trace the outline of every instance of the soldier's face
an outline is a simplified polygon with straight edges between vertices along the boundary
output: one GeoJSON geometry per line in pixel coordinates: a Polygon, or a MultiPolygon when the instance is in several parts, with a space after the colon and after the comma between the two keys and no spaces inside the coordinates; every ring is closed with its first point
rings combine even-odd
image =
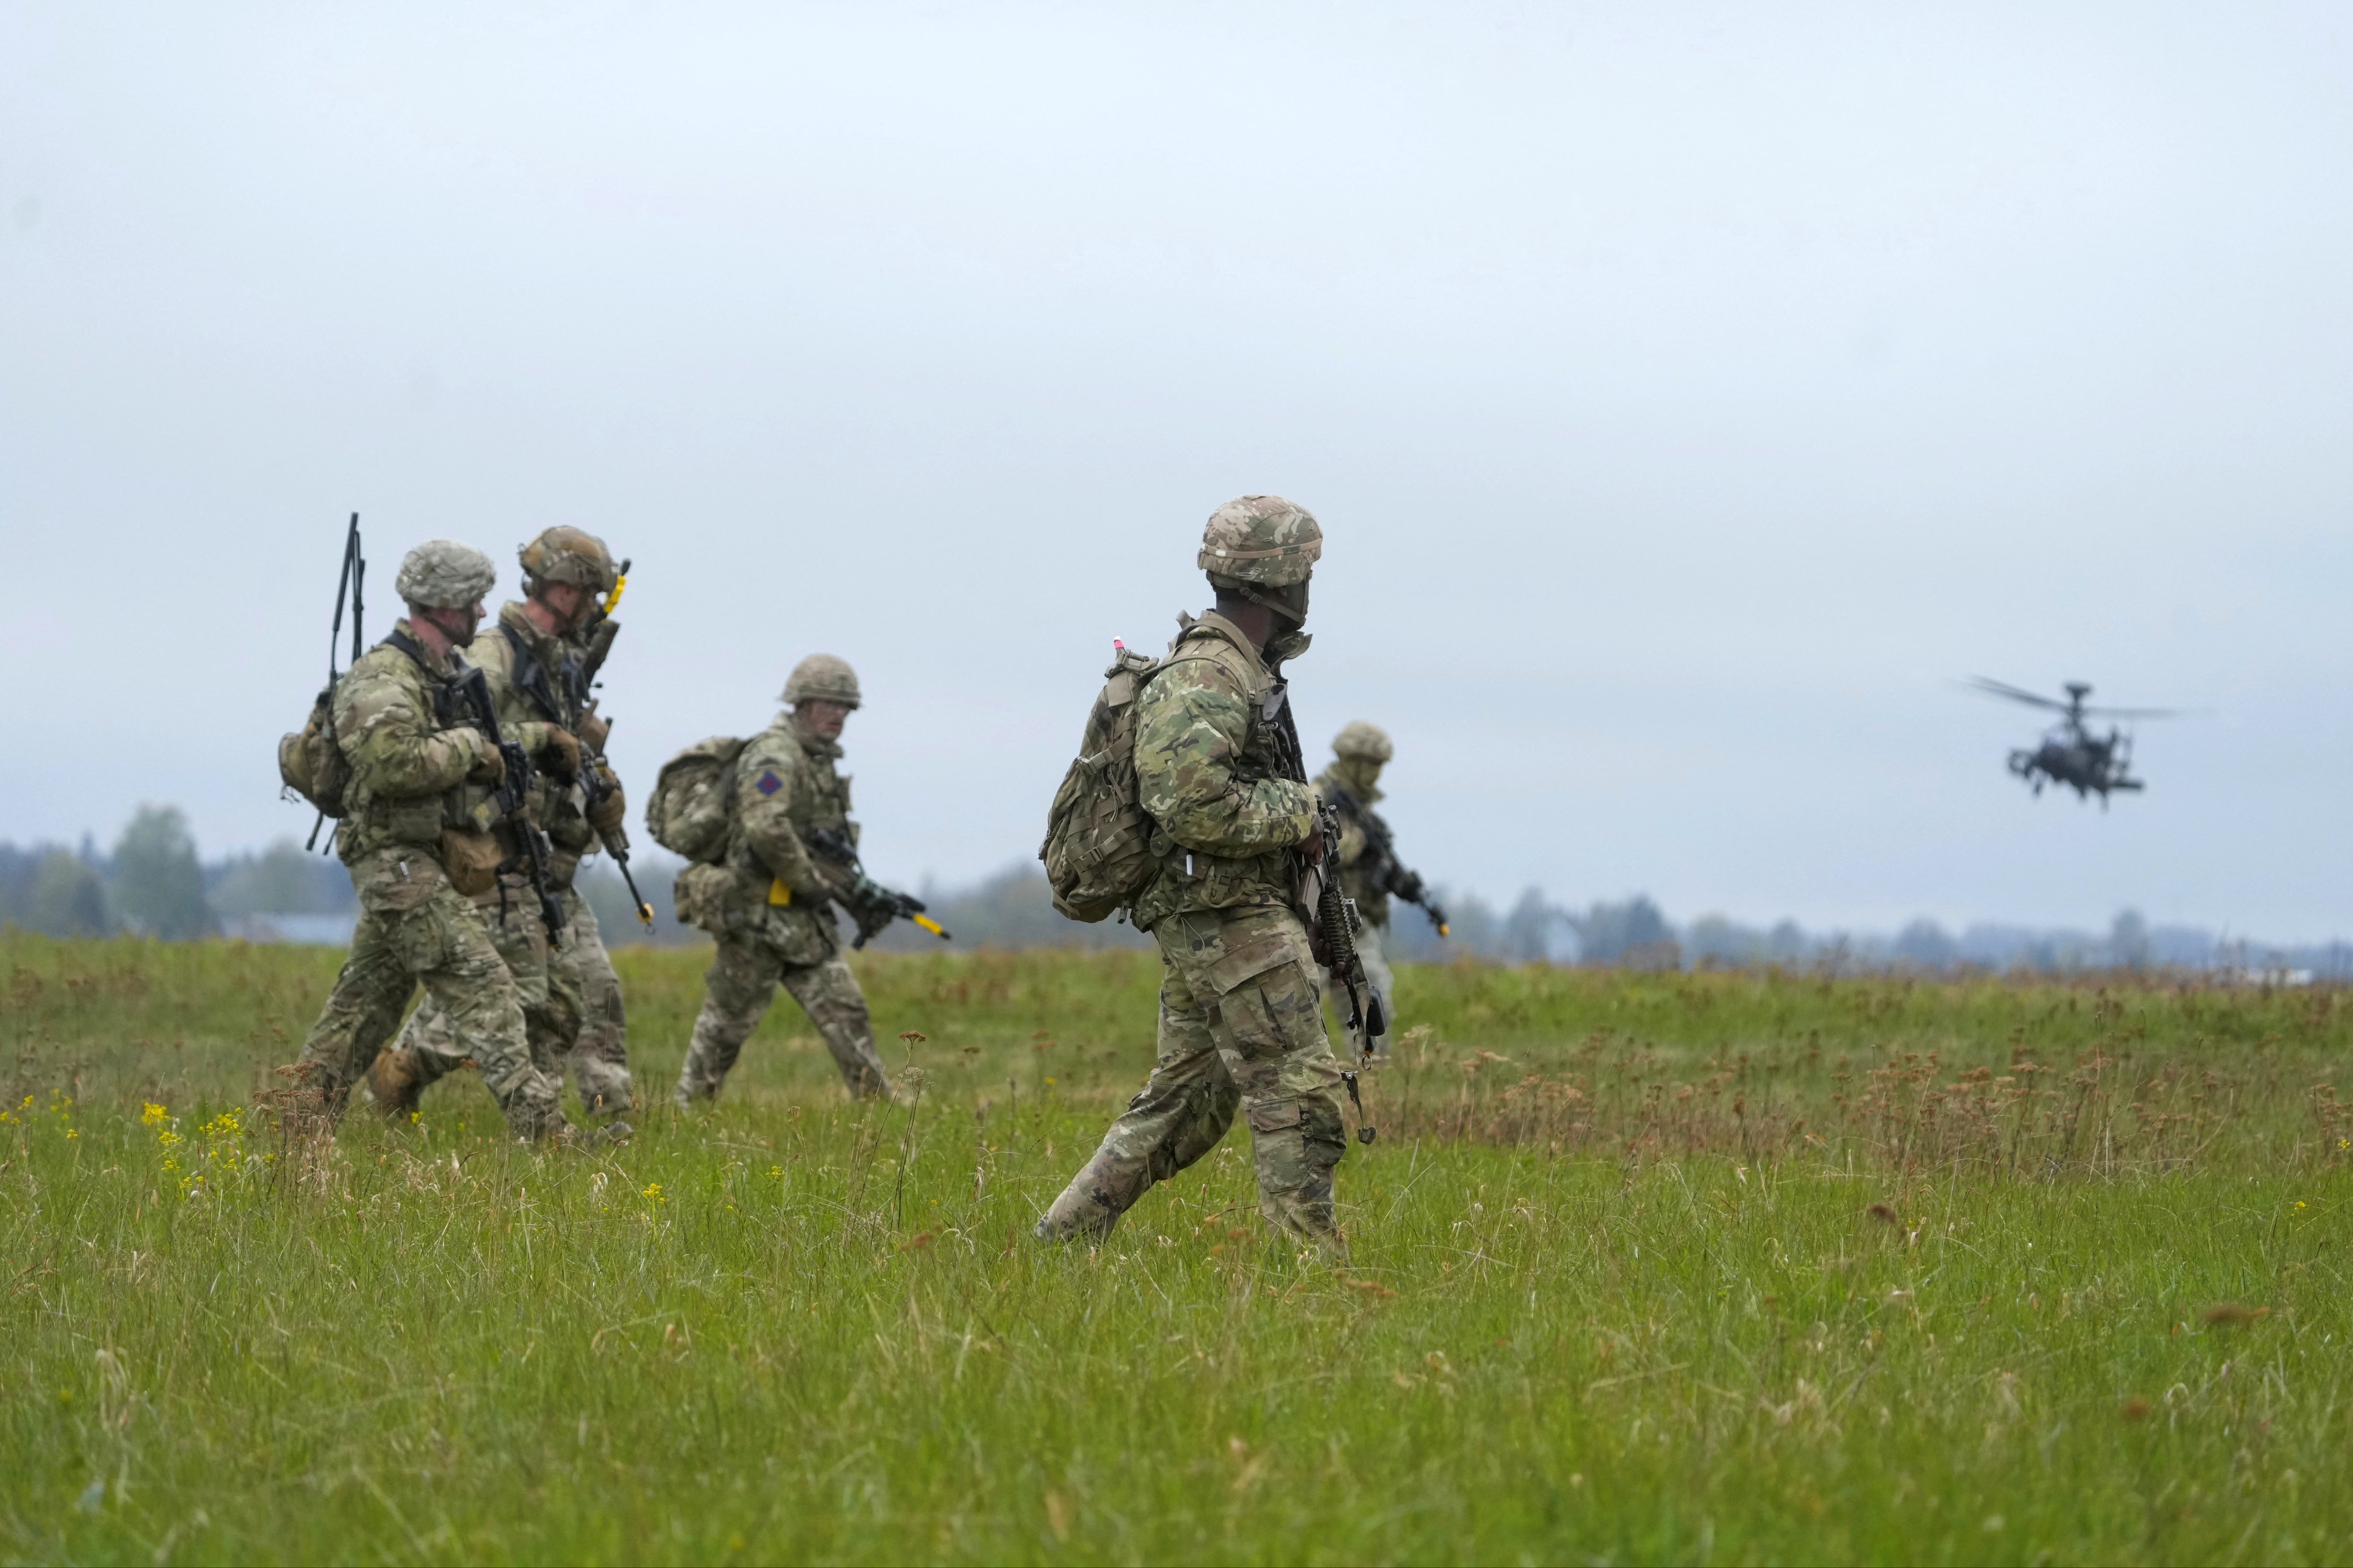
{"type": "Polygon", "coordinates": [[[484,617],[485,603],[479,599],[469,608],[439,607],[428,608],[418,607],[416,613],[423,616],[455,647],[463,647],[470,646],[484,617]]]}
{"type": "Polygon", "coordinates": [[[563,629],[570,630],[580,623],[592,598],[591,593],[581,585],[568,583],[549,583],[543,585],[540,598],[563,629]]]}
{"type": "Polygon", "coordinates": [[[816,738],[828,742],[839,740],[850,710],[846,705],[828,700],[810,699],[797,705],[795,713],[807,732],[816,738]]]}

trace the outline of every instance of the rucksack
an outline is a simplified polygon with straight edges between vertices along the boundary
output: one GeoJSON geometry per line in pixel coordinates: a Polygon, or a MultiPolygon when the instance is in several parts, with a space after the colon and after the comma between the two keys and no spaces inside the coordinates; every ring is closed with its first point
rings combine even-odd
{"type": "Polygon", "coordinates": [[[717,864],[725,854],[734,812],[734,768],[746,742],[743,738],[710,737],[683,750],[663,764],[646,808],[646,823],[656,843],[691,861],[717,864]]]}
{"type": "Polygon", "coordinates": [[[1079,756],[1070,765],[1050,806],[1047,837],[1039,850],[1058,912],[1074,920],[1093,924],[1134,904],[1156,872],[1149,844],[1155,826],[1140,804],[1134,756],[1138,696],[1166,663],[1114,643],[1118,653],[1087,721],[1079,756]]]}
{"type": "Polygon", "coordinates": [[[345,814],[345,794],[351,779],[351,766],[336,741],[332,717],[333,683],[319,693],[303,728],[281,737],[277,752],[282,782],[328,818],[341,819],[345,814]]]}

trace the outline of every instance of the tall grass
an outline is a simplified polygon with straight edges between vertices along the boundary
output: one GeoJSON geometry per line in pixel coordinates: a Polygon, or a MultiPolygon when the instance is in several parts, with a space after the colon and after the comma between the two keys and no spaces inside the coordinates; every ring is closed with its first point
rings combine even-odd
{"type": "MultiPolygon", "coordinates": [[[[544,1156],[512,1146],[470,1078],[436,1089],[414,1127],[354,1115],[332,1143],[289,1142],[247,1109],[259,1068],[290,1054],[333,964],[301,952],[0,942],[14,1087],[0,1135],[0,1551],[40,1560],[1402,1560],[2347,1561],[2353,1553],[2344,1206],[2353,1189],[2316,1089],[2345,1058],[2338,995],[1409,970],[1400,1010],[1427,1026],[1373,1085],[1382,1137],[1341,1167],[1349,1265],[1317,1267],[1265,1239],[1238,1142],[1154,1192],[1103,1248],[1041,1249],[1025,1233],[1148,1062],[1154,972],[1126,953],[860,960],[908,1103],[847,1105],[806,1025],[781,1002],[715,1112],[647,1115],[638,1141],[607,1157],[544,1156]]],[[[699,989],[691,954],[623,953],[645,1082],[673,1072],[699,989]]]]}

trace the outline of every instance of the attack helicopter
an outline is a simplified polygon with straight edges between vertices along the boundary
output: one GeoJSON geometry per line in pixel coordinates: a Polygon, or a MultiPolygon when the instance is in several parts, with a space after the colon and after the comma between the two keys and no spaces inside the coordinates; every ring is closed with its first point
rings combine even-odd
{"type": "Polygon", "coordinates": [[[2141,792],[2146,782],[2130,773],[2132,736],[2113,725],[2101,736],[2084,722],[2088,718],[2146,719],[2179,716],[2179,710],[2086,706],[2092,685],[2071,681],[2063,687],[2068,697],[2064,702],[1978,676],[1968,683],[1972,689],[2063,715],[2035,748],[2010,751],[2007,769],[2028,783],[2038,797],[2047,783],[2073,787],[2082,800],[2097,794],[2105,811],[2112,792],[2141,792]]]}

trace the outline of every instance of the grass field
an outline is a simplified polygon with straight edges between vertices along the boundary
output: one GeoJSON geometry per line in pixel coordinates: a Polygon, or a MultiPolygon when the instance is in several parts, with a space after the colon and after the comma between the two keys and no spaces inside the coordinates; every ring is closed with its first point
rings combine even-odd
{"type": "MultiPolygon", "coordinates": [[[[1340,1169],[1350,1264],[1315,1266],[1265,1240],[1238,1141],[1147,1197],[1105,1247],[1046,1250],[1025,1233],[1148,1066],[1155,972],[1132,953],[867,959],[879,1036],[915,1104],[851,1107],[790,1002],[773,1011],[715,1113],[642,1116],[638,1141],[610,1155],[542,1155],[511,1146],[471,1076],[437,1089],[413,1128],[354,1113],[331,1149],[284,1143],[249,1105],[325,994],[334,954],[216,944],[65,943],[0,935],[8,1099],[0,1142],[0,1555],[47,1561],[576,1560],[2353,1562],[2353,1303],[2345,1261],[2353,1114],[2337,1105],[2353,1022],[2348,994],[1436,968],[1402,973],[1403,1045],[1369,1095],[1382,1137],[1340,1169]]],[[[640,1085],[664,1100],[700,992],[698,954],[623,952],[640,1085]]]]}

